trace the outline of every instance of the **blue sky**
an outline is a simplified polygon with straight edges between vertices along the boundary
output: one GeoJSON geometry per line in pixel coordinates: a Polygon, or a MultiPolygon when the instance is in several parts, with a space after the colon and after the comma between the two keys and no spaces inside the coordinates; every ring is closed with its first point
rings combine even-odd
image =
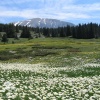
{"type": "Polygon", "coordinates": [[[83,23],[87,23],[91,22],[98,23],[100,24],[100,0],[3,0],[1,1],[0,2],[0,23],[6,23],[20,21],[33,18],[48,18],[59,19],[64,21],[71,22],[75,24],[83,23]]]}

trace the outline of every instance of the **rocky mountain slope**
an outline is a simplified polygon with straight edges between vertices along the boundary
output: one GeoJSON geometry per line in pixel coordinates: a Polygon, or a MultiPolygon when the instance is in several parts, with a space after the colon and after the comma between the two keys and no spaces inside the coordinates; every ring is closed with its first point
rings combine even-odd
{"type": "Polygon", "coordinates": [[[66,22],[55,19],[41,18],[35,18],[31,19],[23,21],[19,21],[14,23],[15,26],[18,25],[31,27],[35,27],[44,28],[42,27],[50,28],[54,28],[68,26],[69,25],[70,26],[74,26],[74,24],[69,22],[66,22]]]}

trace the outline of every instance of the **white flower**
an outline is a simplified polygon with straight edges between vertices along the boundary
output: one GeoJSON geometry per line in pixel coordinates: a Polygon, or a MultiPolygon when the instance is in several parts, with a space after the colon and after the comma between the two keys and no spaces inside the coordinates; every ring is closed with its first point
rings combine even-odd
{"type": "Polygon", "coordinates": [[[95,96],[91,96],[89,100],[95,100],[97,98],[95,96]]]}
{"type": "Polygon", "coordinates": [[[47,95],[48,97],[53,96],[53,94],[49,93],[47,95]]]}
{"type": "Polygon", "coordinates": [[[0,99],[0,100],[4,100],[1,96],[0,99]]]}
{"type": "Polygon", "coordinates": [[[1,89],[3,90],[0,90],[0,94],[1,93],[5,92],[5,89],[1,89]]]}
{"type": "Polygon", "coordinates": [[[55,96],[56,95],[60,95],[56,92],[53,92],[55,96]]]}
{"type": "Polygon", "coordinates": [[[89,97],[89,94],[85,94],[84,98],[85,97],[89,97]]]}
{"type": "Polygon", "coordinates": [[[7,95],[6,96],[8,97],[12,95],[13,94],[9,92],[5,94],[7,95]]]}
{"type": "Polygon", "coordinates": [[[7,87],[5,86],[10,86],[14,85],[10,82],[8,81],[4,83],[3,86],[7,87]]]}
{"type": "Polygon", "coordinates": [[[95,92],[95,93],[100,95],[100,90],[96,91],[95,92]]]}
{"type": "Polygon", "coordinates": [[[33,100],[32,97],[29,97],[29,100],[33,100]]]}
{"type": "Polygon", "coordinates": [[[43,96],[43,100],[46,100],[48,98],[45,96],[43,96]]]}
{"type": "Polygon", "coordinates": [[[12,83],[8,81],[6,82],[4,82],[3,87],[1,92],[5,92],[6,90],[11,91],[16,89],[13,83],[12,83]]]}

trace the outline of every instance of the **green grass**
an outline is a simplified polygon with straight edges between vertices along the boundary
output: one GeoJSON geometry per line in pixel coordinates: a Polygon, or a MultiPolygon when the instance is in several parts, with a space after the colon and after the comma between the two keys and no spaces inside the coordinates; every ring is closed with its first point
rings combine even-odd
{"type": "Polygon", "coordinates": [[[73,69],[70,71],[65,70],[67,71],[59,71],[59,74],[63,75],[67,75],[69,77],[85,77],[89,76],[89,77],[94,76],[98,75],[96,76],[100,75],[100,67],[94,67],[90,68],[92,67],[86,68],[82,67],[84,68],[73,70],[73,69]]]}
{"type": "Polygon", "coordinates": [[[27,39],[23,39],[17,40],[14,44],[12,43],[13,39],[9,39],[9,42],[5,44],[4,43],[0,43],[0,99],[7,100],[19,100],[57,100],[70,100],[68,99],[83,100],[81,99],[88,100],[94,98],[95,100],[99,100],[100,98],[100,40],[98,39],[86,39],[88,40],[65,38],[38,38],[36,39],[29,40],[27,39]]]}
{"type": "Polygon", "coordinates": [[[84,58],[84,57],[88,57],[92,60],[91,61],[94,59],[99,59],[100,57],[100,40],[98,39],[89,39],[85,40],[81,39],[77,40],[79,39],[63,38],[38,38],[36,39],[29,40],[27,39],[18,39],[20,40],[9,39],[9,42],[5,44],[4,43],[0,43],[0,60],[3,61],[11,61],[9,62],[18,61],[18,62],[20,61],[24,62],[24,59],[26,63],[27,60],[28,62],[30,57],[32,58],[30,63],[47,62],[59,62],[59,57],[61,58],[60,61],[60,62],[67,63],[63,61],[63,59],[72,57],[76,57],[78,56],[84,58]],[[13,45],[11,41],[15,41],[15,43],[13,45]]]}

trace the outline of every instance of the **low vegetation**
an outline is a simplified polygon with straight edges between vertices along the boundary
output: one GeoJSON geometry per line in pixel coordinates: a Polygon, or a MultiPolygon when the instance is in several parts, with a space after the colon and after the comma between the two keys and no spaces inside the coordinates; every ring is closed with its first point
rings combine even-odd
{"type": "Polygon", "coordinates": [[[53,100],[99,100],[100,98],[100,45],[100,40],[98,39],[87,39],[89,40],[66,38],[38,38],[32,39],[30,40],[21,38],[18,40],[10,39],[10,37],[8,43],[3,44],[5,43],[0,42],[0,100],[53,100]],[[11,42],[14,41],[14,43],[11,42]]]}

